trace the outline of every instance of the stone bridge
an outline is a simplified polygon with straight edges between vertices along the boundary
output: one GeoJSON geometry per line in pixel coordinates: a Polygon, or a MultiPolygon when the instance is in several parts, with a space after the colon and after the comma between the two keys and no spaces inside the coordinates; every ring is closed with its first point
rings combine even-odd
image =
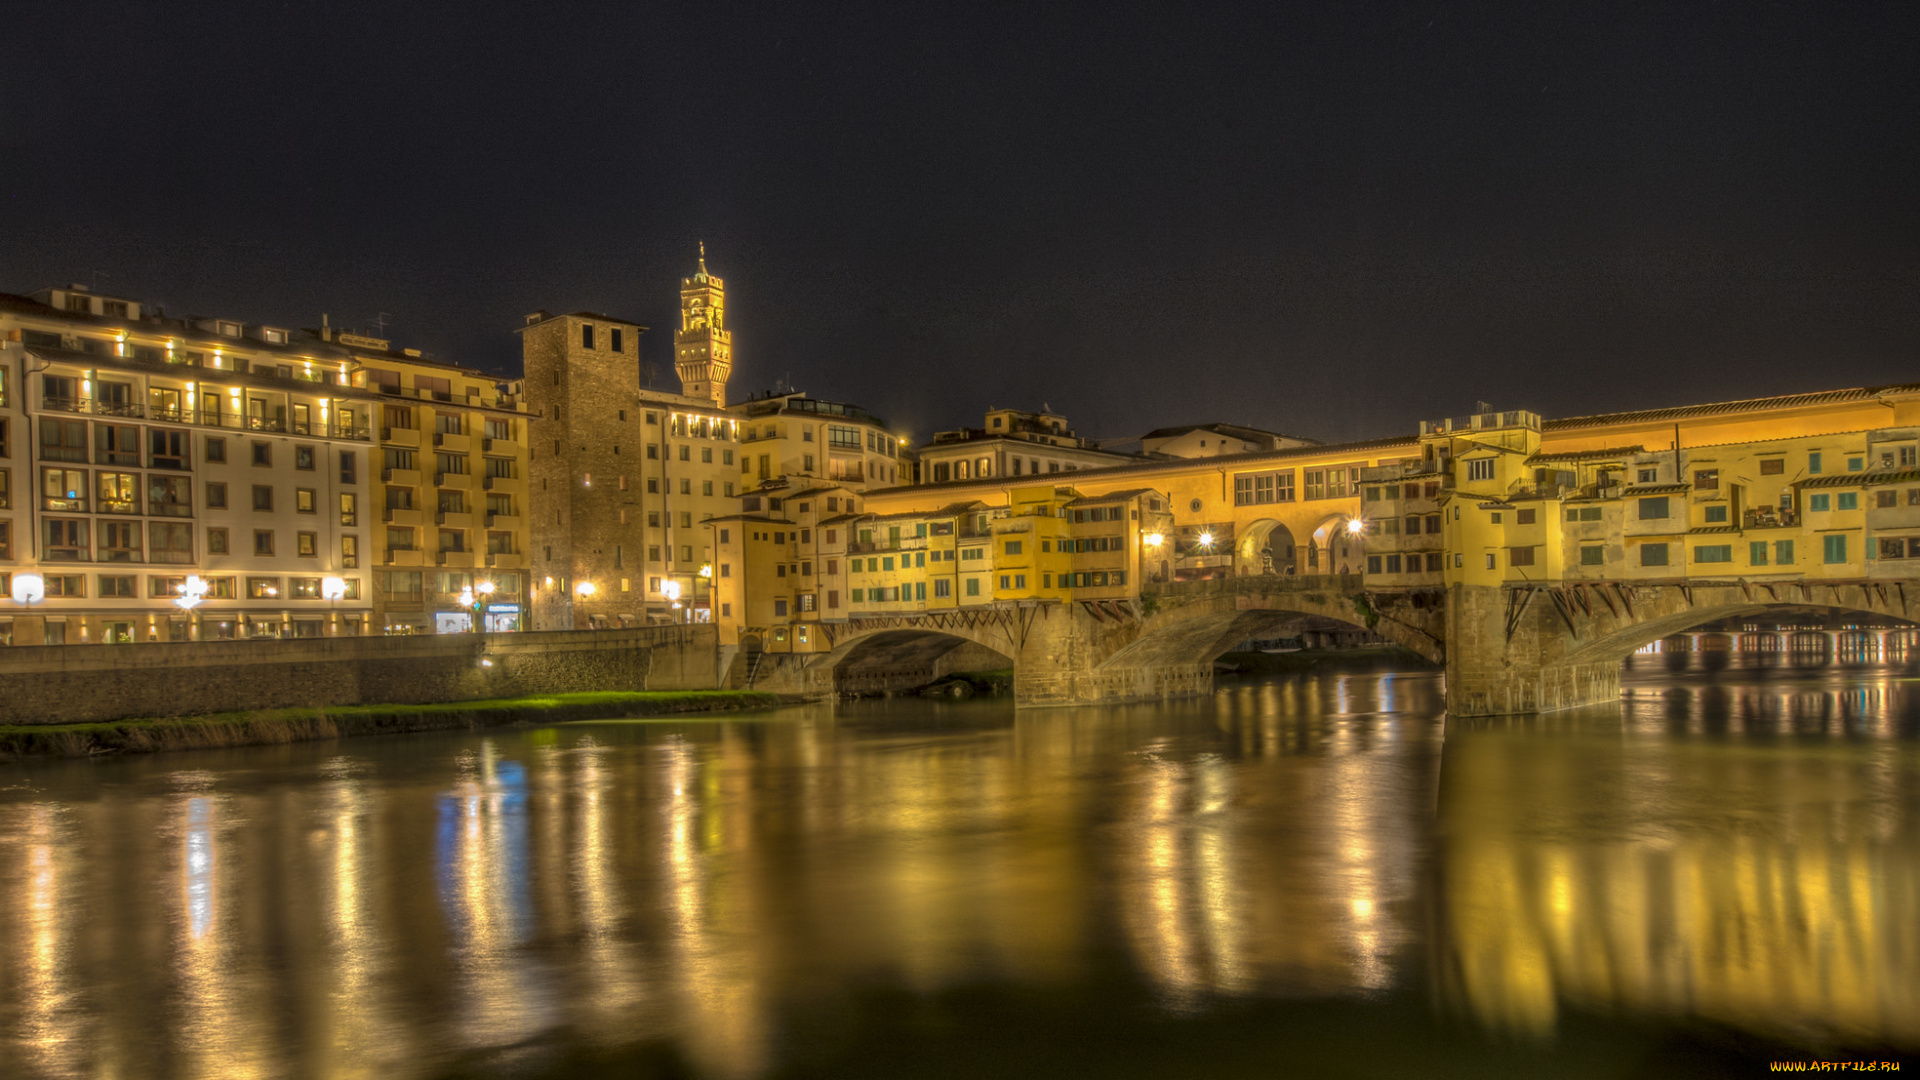
{"type": "Polygon", "coordinates": [[[1363,627],[1446,669],[1450,713],[1459,716],[1488,716],[1556,710],[1618,699],[1620,661],[1651,641],[1715,620],[1762,612],[1771,607],[1822,606],[1912,620],[1920,611],[1920,586],[1910,602],[1903,584],[1886,581],[1747,582],[1741,581],[1607,582],[1371,590],[1359,575],[1283,576],[1266,575],[1173,584],[1132,601],[1018,602],[942,613],[908,614],[823,625],[834,645],[828,653],[762,658],[751,684],[758,688],[818,695],[878,693],[921,687],[953,672],[1012,668],[1017,705],[1035,707],[1155,700],[1209,693],[1215,659],[1240,641],[1272,636],[1310,616],[1363,627]]]}
{"type": "Polygon", "coordinates": [[[1695,580],[1665,582],[1580,582],[1483,588],[1453,587],[1447,600],[1447,680],[1449,713],[1462,717],[1549,711],[1618,699],[1620,662],[1644,645],[1703,623],[1763,613],[1770,608],[1816,606],[1912,621],[1920,614],[1920,582],[1909,592],[1902,581],[1881,579],[1749,582],[1741,579],[1695,580]]]}

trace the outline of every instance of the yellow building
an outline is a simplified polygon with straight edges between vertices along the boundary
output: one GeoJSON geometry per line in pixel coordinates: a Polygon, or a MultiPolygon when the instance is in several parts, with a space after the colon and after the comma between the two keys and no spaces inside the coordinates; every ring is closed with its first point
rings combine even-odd
{"type": "Polygon", "coordinates": [[[384,340],[321,329],[321,338],[347,357],[350,384],[375,395],[376,469],[369,478],[369,504],[359,508],[342,501],[342,517],[363,514],[372,539],[375,627],[391,634],[466,632],[475,628],[496,632],[528,630],[527,418],[525,404],[501,391],[493,375],[430,361],[415,350],[393,349],[384,340]]]}

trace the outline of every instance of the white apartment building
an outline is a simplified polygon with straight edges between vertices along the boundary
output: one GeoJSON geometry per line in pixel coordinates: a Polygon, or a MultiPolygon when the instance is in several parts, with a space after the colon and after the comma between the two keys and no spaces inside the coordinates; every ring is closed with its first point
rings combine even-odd
{"type": "Polygon", "coordinates": [[[140,303],[71,286],[20,296],[0,293],[0,595],[32,599],[31,575],[45,583],[42,600],[0,600],[0,639],[17,645],[319,636],[368,632],[370,612],[367,559],[373,394],[350,386],[345,363],[333,365],[296,346],[289,330],[222,319],[170,320],[140,303]],[[175,603],[190,574],[205,579],[208,593],[191,611],[175,603]]]}

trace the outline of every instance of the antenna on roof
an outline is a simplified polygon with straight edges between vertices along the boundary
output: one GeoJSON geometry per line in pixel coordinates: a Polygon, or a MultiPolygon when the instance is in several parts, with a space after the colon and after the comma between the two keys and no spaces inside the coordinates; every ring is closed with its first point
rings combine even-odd
{"type": "Polygon", "coordinates": [[[385,338],[384,327],[387,320],[391,317],[390,313],[382,312],[377,312],[374,321],[376,328],[376,337],[385,338]]]}
{"type": "Polygon", "coordinates": [[[95,292],[99,292],[98,279],[112,276],[101,270],[96,269],[91,271],[93,276],[89,286],[89,291],[95,292]]]}

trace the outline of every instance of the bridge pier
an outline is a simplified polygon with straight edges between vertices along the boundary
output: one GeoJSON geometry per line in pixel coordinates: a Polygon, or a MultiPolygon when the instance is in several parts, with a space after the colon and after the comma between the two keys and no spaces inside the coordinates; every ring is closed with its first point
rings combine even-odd
{"type": "Polygon", "coordinates": [[[1553,601],[1499,587],[1456,585],[1449,589],[1447,608],[1447,706],[1451,716],[1478,717],[1543,712],[1618,701],[1620,691],[1618,658],[1579,659],[1572,655],[1573,642],[1553,601]]]}

